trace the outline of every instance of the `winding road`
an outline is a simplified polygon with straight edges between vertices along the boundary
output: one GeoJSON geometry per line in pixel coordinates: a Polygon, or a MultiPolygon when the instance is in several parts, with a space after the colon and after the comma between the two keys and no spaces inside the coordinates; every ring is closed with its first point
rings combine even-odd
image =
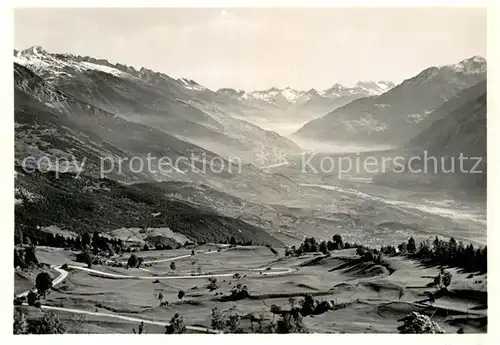
{"type": "MultiPolygon", "coordinates": [[[[136,276],[110,273],[76,265],[67,265],[68,268],[84,271],[98,275],[119,279],[143,279],[152,280],[175,279],[210,278],[211,277],[232,277],[236,272],[216,274],[196,275],[195,276],[189,275],[175,276],[171,275],[167,276],[136,276]]],[[[171,324],[168,322],[151,320],[129,316],[84,310],[43,305],[39,308],[49,310],[79,314],[107,317],[133,322],[142,322],[155,325],[166,326],[171,324]]],[[[285,274],[295,271],[290,268],[278,268],[276,267],[269,270],[257,268],[255,269],[245,269],[248,271],[255,271],[260,272],[259,275],[278,275],[285,274]]],[[[53,280],[52,287],[58,285],[66,279],[69,273],[60,266],[54,265],[50,267],[58,272],[59,276],[53,280]]],[[[191,254],[155,260],[144,261],[143,264],[150,264],[178,260],[191,257],[191,254]]],[[[219,331],[208,328],[196,326],[186,326],[186,329],[193,331],[205,333],[222,333],[219,331]]],[[[194,255],[216,253],[219,251],[207,251],[197,253],[194,255]]],[[[26,291],[15,296],[17,297],[25,297],[30,291],[26,291]]],[[[22,304],[27,306],[27,303],[22,304]]]]}

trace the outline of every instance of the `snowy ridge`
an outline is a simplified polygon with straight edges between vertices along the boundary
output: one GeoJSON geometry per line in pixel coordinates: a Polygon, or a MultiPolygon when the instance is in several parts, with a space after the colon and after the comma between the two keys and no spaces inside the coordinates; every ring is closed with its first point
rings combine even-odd
{"type": "Polygon", "coordinates": [[[241,100],[253,100],[274,103],[303,104],[315,97],[327,99],[335,99],[359,94],[365,96],[379,95],[389,90],[395,86],[391,81],[360,81],[352,87],[347,87],[340,84],[335,84],[330,88],[323,90],[310,89],[309,91],[297,90],[287,87],[283,89],[273,88],[248,92],[241,90],[226,88],[220,89],[216,92],[241,100]]]}
{"type": "Polygon", "coordinates": [[[76,56],[68,55],[57,56],[49,53],[39,46],[35,46],[19,52],[14,57],[14,62],[29,68],[43,76],[48,80],[59,77],[74,78],[68,71],[75,70],[79,71],[94,70],[99,71],[119,77],[128,78],[133,78],[132,76],[118,69],[103,65],[79,60],[76,56]]]}
{"type": "Polygon", "coordinates": [[[71,54],[57,54],[48,52],[40,46],[34,46],[21,51],[14,51],[13,62],[29,68],[48,81],[64,78],[73,79],[73,75],[74,71],[82,72],[89,71],[96,71],[105,73],[119,78],[130,79],[143,79],[146,81],[153,81],[158,78],[171,79],[186,90],[202,92],[208,89],[191,79],[186,78],[172,79],[164,74],[155,72],[144,68],[137,70],[133,67],[119,64],[114,65],[106,60],[79,56],[71,54]]]}
{"type": "Polygon", "coordinates": [[[473,56],[473,57],[461,61],[456,64],[444,66],[452,69],[457,72],[461,72],[467,74],[482,74],[486,73],[486,60],[479,56],[473,56]]]}
{"type": "Polygon", "coordinates": [[[183,84],[184,88],[189,89],[187,90],[199,91],[201,92],[207,90],[207,88],[199,84],[193,80],[192,79],[182,78],[176,79],[183,84]]]}

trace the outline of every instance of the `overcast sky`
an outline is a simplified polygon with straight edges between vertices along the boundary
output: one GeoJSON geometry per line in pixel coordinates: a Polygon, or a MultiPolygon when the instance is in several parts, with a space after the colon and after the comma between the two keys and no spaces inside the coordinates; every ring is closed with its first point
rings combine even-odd
{"type": "Polygon", "coordinates": [[[223,87],[239,88],[248,90],[288,86],[300,89],[325,89],[336,83],[351,85],[360,80],[391,80],[398,83],[429,66],[454,63],[474,55],[486,56],[486,11],[482,9],[423,9],[366,9],[359,8],[299,9],[133,9],[16,9],[15,14],[15,48],[19,50],[38,44],[51,52],[67,52],[107,59],[113,63],[119,62],[139,68],[145,67],[177,77],[189,77],[212,89],[223,87]]]}

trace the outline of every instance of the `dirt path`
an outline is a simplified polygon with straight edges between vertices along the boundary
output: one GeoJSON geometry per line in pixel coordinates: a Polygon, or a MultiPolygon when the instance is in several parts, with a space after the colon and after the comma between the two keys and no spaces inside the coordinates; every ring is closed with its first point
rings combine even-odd
{"type": "MultiPolygon", "coordinates": [[[[62,307],[46,306],[41,306],[41,309],[57,311],[62,312],[67,312],[71,313],[88,315],[108,317],[136,323],[144,322],[145,324],[149,324],[163,326],[168,326],[171,324],[168,322],[157,321],[134,317],[127,316],[116,314],[111,314],[99,312],[94,312],[83,310],[67,308],[62,307]]],[[[186,326],[186,329],[199,332],[206,333],[212,333],[217,334],[222,332],[211,329],[203,327],[193,326],[186,326]]]]}
{"type": "MultiPolygon", "coordinates": [[[[194,279],[199,278],[222,277],[232,277],[236,273],[244,271],[244,269],[239,270],[239,272],[234,272],[217,274],[193,275],[173,276],[175,275],[163,276],[144,276],[124,275],[106,272],[79,266],[69,265],[68,268],[76,269],[96,274],[97,275],[120,279],[137,279],[154,280],[177,279],[194,279]]],[[[285,274],[295,271],[290,268],[275,268],[271,268],[271,270],[257,269],[246,269],[249,271],[257,271],[263,273],[258,275],[278,275],[285,274]],[[273,270],[278,270],[278,272],[273,272],[273,270]]]]}

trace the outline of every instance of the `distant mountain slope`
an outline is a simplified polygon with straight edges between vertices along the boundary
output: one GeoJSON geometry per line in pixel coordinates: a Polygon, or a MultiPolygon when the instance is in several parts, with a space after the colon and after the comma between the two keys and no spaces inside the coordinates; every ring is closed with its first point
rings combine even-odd
{"type": "MultiPolygon", "coordinates": [[[[21,165],[26,158],[33,157],[37,160],[43,157],[44,169],[48,168],[74,172],[83,165],[82,174],[98,177],[103,166],[105,177],[124,182],[133,183],[151,181],[171,181],[200,182],[229,193],[244,194],[260,200],[264,194],[267,201],[279,200],[292,189],[298,188],[288,179],[265,172],[253,164],[240,164],[227,161],[216,154],[201,147],[154,128],[126,120],[100,108],[80,100],[42,79],[29,69],[14,63],[15,115],[15,156],[17,165],[21,165]],[[68,158],[70,166],[63,165],[56,168],[55,162],[68,158]],[[148,167],[148,155],[154,158],[148,167]]],[[[267,165],[274,164],[276,158],[271,153],[262,164],[267,165]]],[[[35,163],[31,158],[28,169],[34,168],[35,163]]]]}
{"type": "Polygon", "coordinates": [[[485,81],[484,81],[462,91],[455,97],[451,99],[435,111],[429,119],[433,119],[433,123],[426,123],[427,127],[423,131],[413,138],[409,140],[405,147],[409,148],[424,148],[434,152],[445,152],[448,154],[456,154],[460,152],[466,153],[470,155],[479,154],[483,157],[486,152],[486,98],[487,86],[485,81]]]}
{"type": "Polygon", "coordinates": [[[49,84],[54,86],[77,99],[125,119],[155,128],[184,140],[203,147],[225,157],[238,156],[249,161],[253,161],[256,153],[262,148],[266,150],[278,148],[286,152],[295,152],[300,148],[291,141],[273,132],[267,131],[233,116],[241,112],[240,105],[228,97],[224,97],[188,79],[174,79],[166,75],[143,68],[137,70],[132,67],[119,64],[114,65],[105,60],[66,54],[50,54],[38,46],[16,53],[14,61],[32,70],[49,84]]]}
{"type": "Polygon", "coordinates": [[[442,187],[446,186],[463,190],[474,189],[482,193],[486,192],[486,172],[487,160],[486,139],[487,135],[486,128],[486,116],[487,112],[486,99],[486,83],[483,82],[461,92],[458,97],[452,99],[436,110],[441,116],[446,109],[450,112],[434,122],[427,128],[406,143],[406,158],[405,163],[408,168],[410,157],[414,158],[411,166],[413,170],[422,170],[416,174],[409,171],[402,173],[389,172],[375,179],[380,182],[401,183],[408,185],[410,183],[423,183],[442,187]],[[430,158],[425,162],[425,157],[435,157],[436,161],[430,158]],[[462,155],[464,158],[461,164],[459,159],[462,155]]]}
{"type": "Polygon", "coordinates": [[[406,80],[401,84],[378,96],[372,96],[358,99],[320,118],[307,123],[294,134],[299,137],[323,141],[376,143],[381,144],[400,144],[418,133],[422,128],[421,122],[425,121],[439,107],[459,92],[486,79],[486,61],[480,57],[474,57],[462,61],[457,64],[440,67],[431,67],[423,71],[413,78],[406,80]]]}
{"type": "Polygon", "coordinates": [[[222,159],[218,161],[223,167],[220,172],[213,173],[209,168],[203,173],[202,158],[210,162],[219,156],[211,152],[161,131],[136,123],[127,121],[102,109],[79,100],[43,80],[26,67],[15,64],[15,114],[16,158],[19,163],[28,156],[47,157],[54,164],[59,158],[74,158],[78,165],[84,164],[84,174],[99,176],[102,165],[107,177],[128,182],[155,180],[207,181],[216,174],[220,178],[229,177],[230,164],[222,159]],[[146,165],[148,155],[157,159],[151,160],[150,168],[146,165]],[[115,167],[110,170],[112,159],[115,167]],[[164,156],[163,164],[158,160],[164,156]],[[191,161],[182,158],[196,158],[191,161]],[[130,160],[136,156],[136,162],[130,160]],[[141,169],[140,160],[144,165],[141,169]],[[119,164],[120,159],[125,163],[119,164]]]}

